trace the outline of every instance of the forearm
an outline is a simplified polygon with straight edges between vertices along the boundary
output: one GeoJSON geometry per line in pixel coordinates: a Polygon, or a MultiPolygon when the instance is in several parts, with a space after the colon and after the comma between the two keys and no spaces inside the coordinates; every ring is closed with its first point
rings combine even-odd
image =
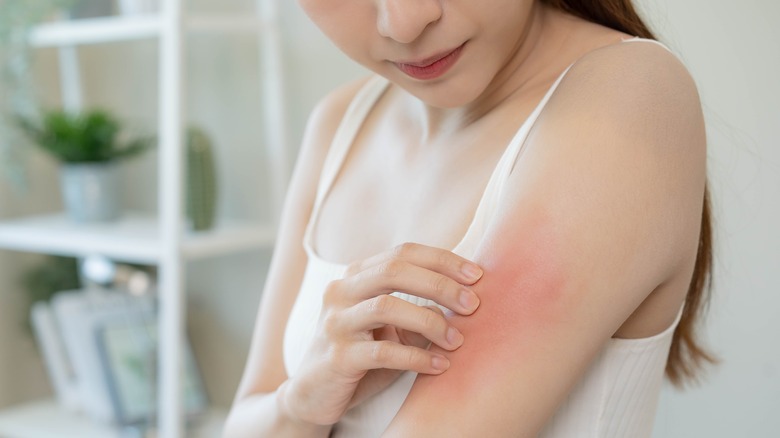
{"type": "Polygon", "coordinates": [[[284,408],[283,394],[279,394],[278,392],[256,394],[250,395],[235,402],[228,417],[223,433],[223,438],[249,438],[268,437],[291,438],[319,438],[328,436],[332,426],[323,426],[296,420],[287,414],[284,408]]]}

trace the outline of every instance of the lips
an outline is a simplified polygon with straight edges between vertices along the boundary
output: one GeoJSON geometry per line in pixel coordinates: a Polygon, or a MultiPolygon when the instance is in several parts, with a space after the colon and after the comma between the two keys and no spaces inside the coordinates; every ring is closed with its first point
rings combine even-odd
{"type": "Polygon", "coordinates": [[[419,80],[428,80],[437,78],[443,75],[456,63],[459,58],[465,43],[454,49],[449,50],[424,59],[398,62],[394,62],[397,68],[409,76],[419,80]]]}

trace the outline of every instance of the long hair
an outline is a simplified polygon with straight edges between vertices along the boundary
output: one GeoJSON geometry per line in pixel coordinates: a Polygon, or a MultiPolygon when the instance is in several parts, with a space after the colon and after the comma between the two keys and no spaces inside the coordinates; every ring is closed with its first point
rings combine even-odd
{"type": "MultiPolygon", "coordinates": [[[[708,304],[711,289],[712,269],[712,236],[709,192],[705,184],[703,201],[700,234],[696,261],[680,322],[675,330],[666,366],[666,375],[675,386],[681,387],[689,381],[695,381],[697,374],[703,366],[718,361],[699,342],[696,335],[696,328],[708,304]]],[[[634,36],[650,39],[657,39],[637,13],[631,0],[540,0],[545,4],[589,21],[597,23],[634,36]]]]}

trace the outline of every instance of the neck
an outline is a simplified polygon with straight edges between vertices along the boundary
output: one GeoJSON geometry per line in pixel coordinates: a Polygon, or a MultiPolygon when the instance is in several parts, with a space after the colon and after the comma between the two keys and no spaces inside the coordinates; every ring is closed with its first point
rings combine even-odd
{"type": "Polygon", "coordinates": [[[509,58],[481,95],[475,100],[464,106],[453,108],[445,108],[433,107],[418,99],[412,99],[410,114],[416,114],[421,123],[421,143],[425,144],[433,142],[437,139],[462,129],[481,119],[512,97],[524,92],[528,87],[534,85],[534,79],[547,73],[547,67],[551,64],[555,54],[565,38],[551,23],[550,9],[545,6],[537,4],[533,9],[525,26],[525,31],[519,39],[509,58]]]}

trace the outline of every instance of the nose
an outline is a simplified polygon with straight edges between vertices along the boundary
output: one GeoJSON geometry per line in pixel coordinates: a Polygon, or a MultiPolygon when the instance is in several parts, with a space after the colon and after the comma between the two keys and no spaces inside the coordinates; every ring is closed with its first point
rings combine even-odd
{"type": "Polygon", "coordinates": [[[410,43],[417,39],[430,24],[440,20],[442,12],[441,0],[378,0],[377,28],[380,35],[402,43],[410,43]]]}

